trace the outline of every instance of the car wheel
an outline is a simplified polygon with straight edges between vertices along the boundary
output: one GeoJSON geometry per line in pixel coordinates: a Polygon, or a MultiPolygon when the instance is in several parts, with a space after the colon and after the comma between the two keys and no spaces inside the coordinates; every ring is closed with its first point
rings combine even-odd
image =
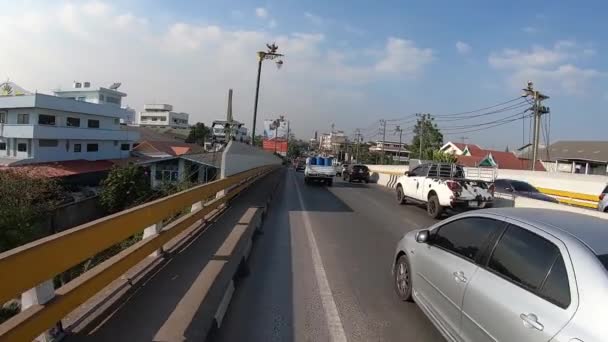
{"type": "Polygon", "coordinates": [[[405,204],[406,202],[402,186],[400,185],[398,185],[397,188],[397,203],[400,204],[405,204]]]}
{"type": "Polygon", "coordinates": [[[329,180],[328,182],[327,180],[327,186],[331,187],[332,185],[333,187],[333,180],[329,180]]]}
{"type": "Polygon", "coordinates": [[[437,196],[435,195],[431,195],[428,200],[427,205],[427,212],[429,216],[436,219],[440,217],[444,210],[444,209],[440,204],[437,196]]]}
{"type": "Polygon", "coordinates": [[[408,259],[405,255],[401,255],[395,264],[394,275],[394,284],[396,293],[401,301],[412,301],[412,293],[411,270],[408,259]]]}

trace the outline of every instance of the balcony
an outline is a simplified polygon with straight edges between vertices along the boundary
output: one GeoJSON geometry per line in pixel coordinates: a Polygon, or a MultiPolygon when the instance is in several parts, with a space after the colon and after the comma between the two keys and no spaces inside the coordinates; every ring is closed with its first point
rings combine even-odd
{"type": "Polygon", "coordinates": [[[137,140],[139,136],[139,132],[118,129],[114,130],[103,129],[83,128],[55,126],[35,125],[4,124],[0,126],[0,136],[8,138],[43,139],[63,139],[86,140],[117,140],[121,141],[130,140],[137,140]]]}

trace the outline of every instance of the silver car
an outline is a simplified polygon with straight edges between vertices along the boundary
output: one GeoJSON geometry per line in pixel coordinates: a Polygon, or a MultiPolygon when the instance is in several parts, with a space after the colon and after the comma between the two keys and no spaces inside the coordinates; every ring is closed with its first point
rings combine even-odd
{"type": "Polygon", "coordinates": [[[599,197],[600,200],[598,204],[598,211],[604,212],[608,212],[608,186],[606,186],[602,193],[599,197]]]}
{"type": "Polygon", "coordinates": [[[398,244],[392,265],[395,288],[400,300],[415,301],[448,341],[546,341],[573,342],[608,341],[608,221],[590,216],[553,210],[518,208],[503,208],[468,212],[440,222],[427,229],[413,231],[405,235],[398,244]]]}

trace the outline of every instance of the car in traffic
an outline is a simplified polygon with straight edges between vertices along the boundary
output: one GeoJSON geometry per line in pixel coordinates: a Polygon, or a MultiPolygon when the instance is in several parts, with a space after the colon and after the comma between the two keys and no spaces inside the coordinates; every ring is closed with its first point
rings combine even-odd
{"type": "Polygon", "coordinates": [[[370,176],[369,169],[366,165],[354,164],[350,164],[342,174],[343,181],[352,182],[357,181],[362,182],[369,183],[370,176]]]}
{"type": "Polygon", "coordinates": [[[495,193],[502,194],[510,194],[554,203],[559,203],[559,201],[553,197],[542,193],[536,188],[530,184],[526,182],[518,180],[508,179],[496,179],[494,182],[495,189],[495,193]]]}
{"type": "Polygon", "coordinates": [[[608,212],[608,185],[607,185],[602,192],[599,197],[598,210],[602,212],[608,212]]]}
{"type": "Polygon", "coordinates": [[[398,178],[396,182],[396,197],[399,204],[409,202],[426,205],[428,215],[434,218],[439,218],[448,208],[458,210],[487,208],[493,206],[494,195],[493,186],[484,181],[466,178],[463,166],[447,163],[427,163],[419,165],[398,178]]]}
{"type": "Polygon", "coordinates": [[[336,174],[336,169],[330,164],[331,158],[328,162],[327,158],[319,157],[310,157],[306,159],[306,164],[304,172],[304,181],[306,185],[316,182],[323,183],[329,186],[333,186],[333,180],[336,174]]]}
{"type": "Polygon", "coordinates": [[[437,223],[429,228],[410,231],[398,242],[391,266],[395,291],[401,301],[414,301],[448,341],[550,341],[569,342],[608,341],[608,324],[604,321],[608,314],[608,234],[606,220],[588,215],[556,210],[532,208],[501,208],[466,212],[437,223]]]}
{"type": "Polygon", "coordinates": [[[339,176],[343,176],[344,172],[348,169],[349,165],[350,164],[344,163],[346,164],[338,165],[336,168],[336,175],[339,176]]]}
{"type": "Polygon", "coordinates": [[[304,160],[298,160],[295,166],[295,171],[298,172],[304,172],[304,171],[306,167],[306,161],[304,160]]]}

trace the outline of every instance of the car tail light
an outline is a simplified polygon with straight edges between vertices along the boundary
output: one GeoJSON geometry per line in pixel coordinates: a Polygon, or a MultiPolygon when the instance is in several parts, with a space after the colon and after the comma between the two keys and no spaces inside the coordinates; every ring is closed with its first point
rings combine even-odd
{"type": "Polygon", "coordinates": [[[599,197],[599,199],[600,201],[604,199],[605,195],[605,193],[602,193],[599,197]]]}
{"type": "Polygon", "coordinates": [[[488,189],[492,196],[494,196],[495,190],[495,184],[491,184],[489,187],[489,189],[488,189]]]}
{"type": "Polygon", "coordinates": [[[461,192],[462,188],[460,184],[454,181],[448,181],[447,184],[448,188],[454,193],[461,192]]]}

